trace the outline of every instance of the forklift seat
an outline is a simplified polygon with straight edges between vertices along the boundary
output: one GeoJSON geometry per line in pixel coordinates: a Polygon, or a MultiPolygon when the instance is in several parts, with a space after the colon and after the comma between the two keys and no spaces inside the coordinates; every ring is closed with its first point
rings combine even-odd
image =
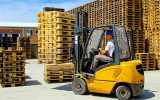
{"type": "Polygon", "coordinates": [[[109,63],[113,62],[113,60],[109,60],[111,61],[104,61],[106,62],[102,61],[104,62],[101,61],[99,62],[97,67],[108,64],[109,63]]]}
{"type": "Polygon", "coordinates": [[[101,62],[103,61],[99,61],[99,63],[97,67],[100,66],[105,65],[109,63],[114,62],[114,60],[112,60],[115,58],[115,52],[113,52],[112,58],[114,58],[111,60],[101,62]]]}

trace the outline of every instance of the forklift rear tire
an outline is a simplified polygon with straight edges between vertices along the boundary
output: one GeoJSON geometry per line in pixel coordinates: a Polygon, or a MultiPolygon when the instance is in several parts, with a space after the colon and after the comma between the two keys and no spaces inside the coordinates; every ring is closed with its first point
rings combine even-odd
{"type": "Polygon", "coordinates": [[[78,95],[82,95],[86,93],[87,92],[87,88],[86,84],[84,80],[80,78],[75,78],[72,84],[72,89],[74,93],[78,95]]]}
{"type": "Polygon", "coordinates": [[[130,99],[132,94],[130,88],[128,86],[122,85],[120,86],[118,86],[116,90],[116,95],[119,100],[129,100],[130,99]]]}

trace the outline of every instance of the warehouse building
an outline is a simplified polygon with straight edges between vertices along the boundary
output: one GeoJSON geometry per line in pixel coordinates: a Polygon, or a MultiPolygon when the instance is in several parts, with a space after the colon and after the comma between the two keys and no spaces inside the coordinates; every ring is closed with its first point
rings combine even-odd
{"type": "MultiPolygon", "coordinates": [[[[23,38],[29,38],[30,50],[31,53],[29,54],[31,54],[29,58],[37,58],[38,52],[37,48],[38,44],[38,37],[37,32],[38,24],[36,23],[20,23],[6,22],[8,23],[4,22],[0,22],[0,35],[3,36],[1,35],[6,35],[8,34],[16,36],[16,35],[23,38]]],[[[18,38],[13,38],[13,42],[14,41],[18,38]]]]}

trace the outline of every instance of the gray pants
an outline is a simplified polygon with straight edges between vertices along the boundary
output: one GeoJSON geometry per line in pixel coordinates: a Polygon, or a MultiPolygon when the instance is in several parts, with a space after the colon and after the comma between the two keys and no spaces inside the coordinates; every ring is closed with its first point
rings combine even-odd
{"type": "Polygon", "coordinates": [[[94,61],[93,59],[90,70],[95,71],[97,66],[100,60],[102,62],[109,61],[113,60],[113,59],[105,55],[97,55],[94,57],[94,61]]]}

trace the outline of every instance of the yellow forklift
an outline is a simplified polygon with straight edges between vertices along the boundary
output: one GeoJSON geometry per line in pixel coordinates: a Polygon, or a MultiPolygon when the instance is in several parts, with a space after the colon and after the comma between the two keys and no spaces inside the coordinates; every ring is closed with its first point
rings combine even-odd
{"type": "MultiPolygon", "coordinates": [[[[87,31],[88,29],[84,27],[80,27],[81,15],[84,15],[83,16],[84,21],[82,22],[87,22],[87,13],[83,12],[83,14],[81,12],[77,14],[77,26],[75,30],[75,42],[72,48],[72,53],[74,58],[75,66],[75,75],[74,80],[72,84],[72,89],[75,94],[82,95],[88,92],[90,93],[94,93],[109,94],[115,93],[118,99],[121,100],[127,100],[131,98],[133,96],[138,96],[142,94],[143,93],[144,85],[144,71],[142,66],[142,62],[138,60],[134,60],[135,57],[134,52],[133,44],[132,39],[134,38],[130,38],[131,42],[129,44],[128,42],[125,28],[123,26],[115,25],[105,25],[93,28],[91,31],[87,31]],[[93,72],[90,71],[90,67],[95,55],[98,55],[100,52],[99,48],[103,49],[103,46],[105,46],[107,41],[105,41],[105,35],[106,31],[111,31],[113,32],[113,36],[115,48],[113,59],[112,61],[103,62],[99,62],[99,63],[95,71],[93,72]],[[85,42],[83,47],[80,42],[81,36],[83,32],[89,32],[85,42]]],[[[131,30],[130,33],[132,33],[131,30]]],[[[83,24],[86,25],[88,24],[83,24]]],[[[129,36],[132,37],[134,36],[129,36]]]]}

